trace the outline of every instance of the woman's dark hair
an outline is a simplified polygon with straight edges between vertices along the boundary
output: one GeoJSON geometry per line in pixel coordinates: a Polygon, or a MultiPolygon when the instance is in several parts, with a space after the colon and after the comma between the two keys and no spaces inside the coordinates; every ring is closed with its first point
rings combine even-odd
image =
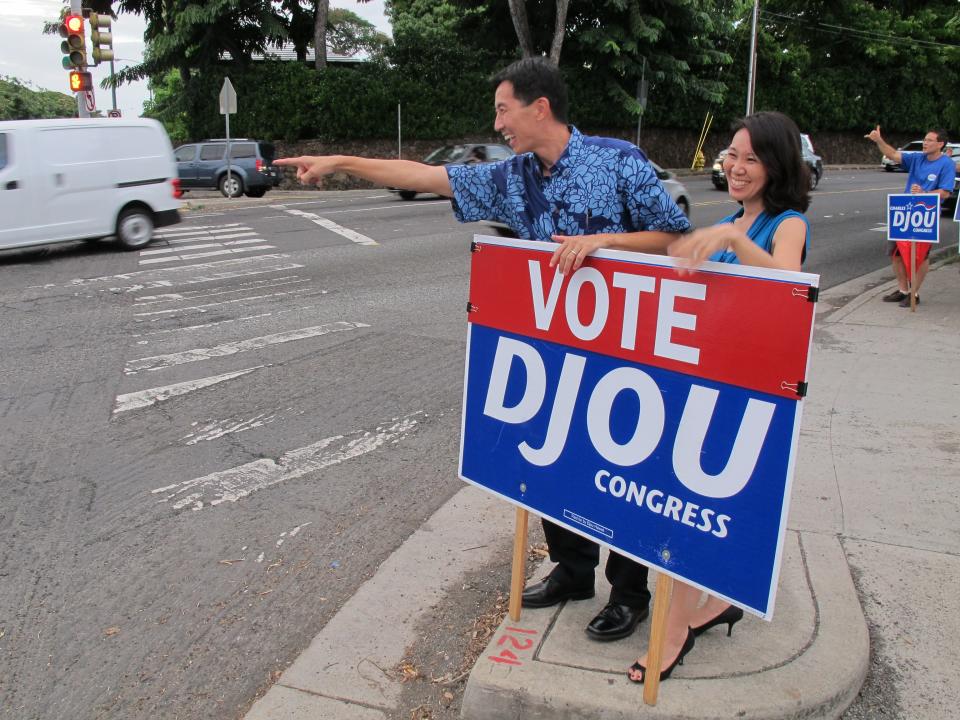
{"type": "Polygon", "coordinates": [[[771,215],[776,215],[788,210],[805,212],[809,205],[810,171],[803,159],[800,141],[800,132],[794,121],[782,112],[764,111],[747,116],[734,123],[732,130],[734,134],[742,128],[748,132],[753,151],[764,167],[767,177],[762,197],[764,209],[771,215]]]}
{"type": "Polygon", "coordinates": [[[513,93],[524,105],[528,105],[543,96],[548,100],[554,118],[560,122],[566,124],[568,112],[568,96],[567,89],[559,69],[547,59],[542,57],[530,57],[515,62],[492,77],[492,84],[495,90],[502,82],[510,82],[513,87],[513,93]]]}

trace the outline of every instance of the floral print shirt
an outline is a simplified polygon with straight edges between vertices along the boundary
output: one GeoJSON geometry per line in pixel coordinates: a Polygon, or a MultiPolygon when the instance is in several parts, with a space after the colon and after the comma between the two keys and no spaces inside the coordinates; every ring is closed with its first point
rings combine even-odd
{"type": "Polygon", "coordinates": [[[525,153],[496,163],[463,165],[451,165],[446,168],[453,193],[452,204],[457,219],[462,222],[495,221],[508,225],[520,238],[549,241],[553,234],[572,235],[642,231],[687,232],[690,228],[689,222],[662,184],[642,151],[628,142],[609,138],[585,136],[572,126],[568,145],[546,177],[534,153],[525,153]]]}

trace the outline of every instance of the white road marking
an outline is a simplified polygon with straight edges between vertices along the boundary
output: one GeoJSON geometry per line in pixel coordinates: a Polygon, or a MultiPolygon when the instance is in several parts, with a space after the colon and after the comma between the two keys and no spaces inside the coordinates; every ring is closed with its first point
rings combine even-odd
{"type": "Polygon", "coordinates": [[[181,255],[173,255],[164,257],[143,259],[139,261],[140,265],[154,264],[164,262],[168,262],[180,260],[189,260],[228,254],[233,254],[268,249],[275,249],[275,245],[265,244],[233,249],[226,249],[181,255]]]}
{"type": "Polygon", "coordinates": [[[333,333],[368,327],[366,323],[342,321],[233,342],[208,348],[197,348],[185,351],[131,360],[123,372],[131,375],[143,370],[154,371],[186,363],[205,360],[263,348],[271,345],[301,340],[333,333]]]}
{"type": "MultiPolygon", "coordinates": [[[[232,419],[207,421],[203,426],[185,436],[180,440],[186,440],[186,446],[194,445],[202,441],[212,440],[228,434],[242,432],[249,429],[263,426],[272,422],[276,419],[276,414],[261,413],[249,419],[237,421],[232,419]]],[[[195,427],[200,423],[194,423],[195,427]]]]}
{"type": "Polygon", "coordinates": [[[887,226],[886,222],[881,224],[877,224],[879,225],[876,227],[870,228],[870,231],[882,232],[886,233],[887,231],[887,226]]]}
{"type": "MultiPolygon", "coordinates": [[[[221,243],[202,243],[204,244],[189,245],[181,247],[158,248],[154,248],[143,250],[138,254],[142,257],[151,255],[166,254],[188,250],[203,249],[207,248],[222,247],[221,243]]],[[[196,242],[195,240],[191,240],[191,242],[196,242]]]]}
{"type": "Polygon", "coordinates": [[[231,224],[185,227],[181,229],[175,229],[165,230],[156,234],[156,237],[163,238],[174,236],[194,234],[209,231],[214,231],[228,229],[234,230],[240,227],[241,223],[229,223],[231,224]]]}
{"type": "Polygon", "coordinates": [[[357,431],[350,434],[329,437],[307,446],[288,451],[276,460],[265,458],[183,482],[151,490],[153,495],[163,495],[161,503],[172,502],[172,507],[177,510],[189,507],[195,511],[226,502],[235,502],[258,491],[286,481],[296,479],[376,450],[391,442],[398,441],[417,428],[419,412],[394,420],[389,425],[378,427],[371,431],[357,431]]]}
{"type": "Polygon", "coordinates": [[[379,245],[376,241],[366,236],[344,227],[332,221],[318,215],[298,210],[286,209],[287,213],[307,219],[321,226],[350,240],[355,243],[363,245],[379,245]]]}
{"type": "Polygon", "coordinates": [[[166,302],[175,302],[185,300],[194,300],[200,298],[244,292],[251,288],[261,289],[269,287],[280,287],[288,285],[309,282],[312,278],[301,278],[297,275],[278,278],[252,281],[238,283],[236,288],[226,289],[222,287],[216,287],[203,291],[190,291],[183,293],[169,293],[157,295],[143,295],[138,297],[134,304],[135,307],[166,302]]]}
{"type": "Polygon", "coordinates": [[[309,291],[309,287],[290,291],[286,291],[256,296],[251,296],[193,306],[186,307],[135,313],[135,317],[144,317],[185,313],[192,311],[203,313],[209,308],[223,305],[289,295],[294,294],[300,294],[309,291]]]}
{"type": "Polygon", "coordinates": [[[161,401],[248,374],[265,366],[261,365],[247,369],[219,375],[158,387],[116,396],[116,404],[113,410],[114,414],[149,406],[161,401]]]}
{"type": "MultiPolygon", "coordinates": [[[[237,258],[165,268],[150,268],[117,275],[74,279],[63,287],[73,287],[118,280],[131,280],[135,278],[143,278],[154,277],[161,274],[184,273],[189,271],[213,269],[257,263],[266,260],[278,260],[290,258],[285,252],[260,256],[237,258]]],[[[187,284],[242,276],[259,274],[281,270],[303,268],[303,265],[292,263],[281,263],[272,268],[249,271],[216,273],[206,278],[192,279],[180,281],[167,279],[163,277],[150,281],[145,281],[142,285],[131,288],[109,288],[110,291],[125,290],[129,292],[142,288],[167,287],[176,284],[187,284]]]]}
{"type": "Polygon", "coordinates": [[[132,337],[140,337],[177,332],[186,332],[231,323],[263,318],[275,315],[279,316],[287,313],[313,309],[315,305],[308,305],[279,311],[275,313],[265,313],[226,319],[224,320],[201,324],[162,329],[139,334],[133,332],[132,337]]]}
{"type": "MultiPolygon", "coordinates": [[[[141,251],[140,256],[163,254],[196,250],[201,249],[234,246],[265,242],[262,238],[255,237],[253,238],[235,240],[231,240],[221,243],[215,242],[186,245],[177,245],[165,248],[153,248],[141,251]]],[[[256,235],[256,233],[248,233],[245,235],[256,235]]],[[[196,243],[196,240],[189,241],[196,243]]]]}

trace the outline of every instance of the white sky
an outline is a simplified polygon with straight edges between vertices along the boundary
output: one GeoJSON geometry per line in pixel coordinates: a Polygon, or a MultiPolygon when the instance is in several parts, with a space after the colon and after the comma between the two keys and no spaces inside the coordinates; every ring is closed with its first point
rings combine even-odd
{"type": "MultiPolygon", "coordinates": [[[[67,71],[61,67],[60,35],[42,35],[43,21],[58,19],[64,0],[0,0],[0,37],[4,37],[4,44],[0,51],[0,76],[11,76],[29,84],[35,89],[47,89],[69,94],[67,82],[67,71]]],[[[143,35],[146,24],[141,16],[121,14],[113,23],[115,66],[117,70],[140,61],[144,50],[143,35]]],[[[347,8],[377,26],[380,31],[390,35],[391,29],[384,13],[384,0],[373,0],[368,3],[360,3],[349,0],[331,0],[330,6],[347,8]]],[[[126,118],[140,116],[143,104],[148,98],[147,81],[120,86],[117,90],[117,104],[126,118]]],[[[99,83],[109,75],[109,63],[92,68],[98,109],[104,111],[112,107],[110,90],[101,89],[99,83]]],[[[89,51],[89,28],[87,34],[89,51]]]]}

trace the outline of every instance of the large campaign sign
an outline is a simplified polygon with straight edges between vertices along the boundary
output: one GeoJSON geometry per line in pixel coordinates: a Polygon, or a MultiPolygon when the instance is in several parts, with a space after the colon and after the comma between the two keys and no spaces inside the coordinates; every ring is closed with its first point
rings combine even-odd
{"type": "Polygon", "coordinates": [[[888,241],[903,241],[939,243],[940,195],[935,193],[931,194],[888,194],[887,208],[888,222],[888,241]]]}
{"type": "Polygon", "coordinates": [[[707,263],[696,273],[681,274],[671,258],[618,251],[595,251],[578,271],[563,277],[548,266],[555,244],[477,236],[473,245],[460,469],[460,477],[608,547],[726,599],[766,619],[772,616],[807,374],[818,279],[816,275],[707,263]]]}

